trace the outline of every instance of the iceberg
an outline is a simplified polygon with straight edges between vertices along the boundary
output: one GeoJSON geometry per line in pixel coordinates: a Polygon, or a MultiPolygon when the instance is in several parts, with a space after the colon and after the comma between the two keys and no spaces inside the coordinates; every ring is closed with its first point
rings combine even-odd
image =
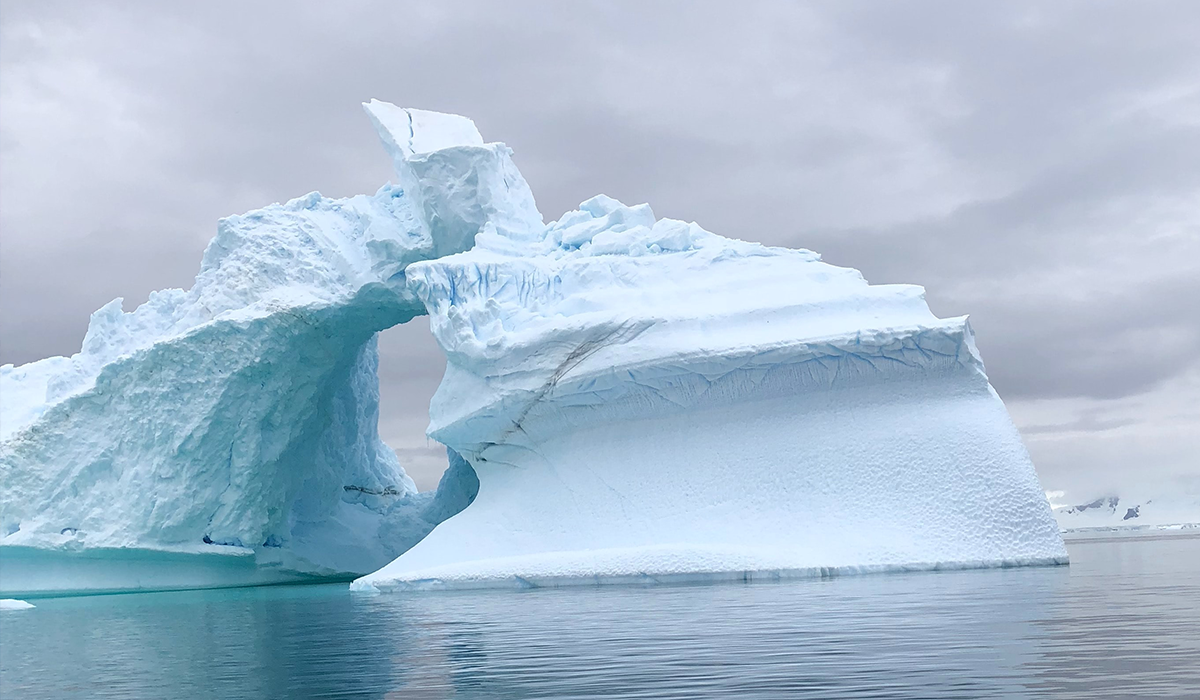
{"type": "Polygon", "coordinates": [[[420,494],[378,434],[377,332],[425,313],[423,304],[405,284],[411,263],[466,250],[482,226],[516,236],[543,225],[530,193],[503,144],[485,144],[470,119],[372,102],[363,106],[395,163],[398,182],[373,194],[334,200],[313,194],[220,221],[191,290],[160,290],[130,313],[116,299],[93,314],[80,353],[0,370],[0,592],[88,592],[243,585],[360,576],[390,561],[473,498],[474,473],[452,467],[437,494],[420,494]]]}
{"type": "Polygon", "coordinates": [[[878,571],[1063,564],[1068,555],[1021,438],[988,380],[967,318],[936,319],[918,286],[868,284],[857,271],[824,263],[811,251],[776,248],[720,237],[692,223],[656,218],[650,208],[598,196],[531,236],[485,226],[469,251],[410,265],[407,286],[428,308],[433,332],[449,363],[432,403],[429,435],[466,458],[477,473],[480,488],[474,503],[381,570],[351,584],[358,591],[760,579],[878,571]]]}
{"type": "Polygon", "coordinates": [[[485,142],[470,119],[373,102],[364,106],[395,166],[397,181],[370,195],[331,200],[316,193],[221,221],[191,290],[164,290],[128,313],[119,298],[93,314],[79,354],[0,368],[0,591],[6,595],[212,587],[341,578],[358,591],[783,578],[873,571],[1062,564],[1068,555],[1021,438],[987,378],[967,318],[937,319],[917,286],[868,284],[857,271],[825,264],[815,252],[768,247],[729,238],[599,195],[547,226],[506,145],[485,142]],[[435,492],[419,493],[378,433],[377,332],[425,314],[448,363],[430,409],[429,435],[447,447],[449,467],[435,492]]]}

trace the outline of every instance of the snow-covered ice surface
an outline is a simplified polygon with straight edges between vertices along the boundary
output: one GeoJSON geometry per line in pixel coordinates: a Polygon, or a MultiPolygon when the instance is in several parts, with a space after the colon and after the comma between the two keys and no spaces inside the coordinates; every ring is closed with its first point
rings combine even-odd
{"type": "Polygon", "coordinates": [[[100,591],[237,585],[357,575],[376,569],[419,540],[440,520],[465,505],[475,476],[456,469],[455,498],[420,494],[378,435],[377,332],[426,312],[405,283],[409,264],[467,249],[483,225],[505,232],[542,224],[529,191],[502,144],[485,145],[469,119],[372,102],[364,107],[396,163],[399,185],[385,185],[374,195],[332,200],[315,193],[221,221],[191,290],[161,290],[132,312],[123,312],[120,298],[93,313],[81,352],[0,371],[0,592],[100,591]]]}
{"type": "Polygon", "coordinates": [[[928,309],[920,286],[868,284],[857,271],[825,264],[811,251],[767,247],[714,235],[693,224],[655,217],[648,205],[629,206],[600,195],[546,228],[530,232],[484,227],[471,251],[409,266],[408,286],[429,308],[432,329],[449,362],[432,404],[429,435],[460,453],[474,466],[481,486],[476,501],[382,570],[354,581],[355,591],[771,578],[892,570],[1058,564],[1068,560],[1062,539],[1021,438],[987,379],[966,318],[937,319],[928,309]]]}
{"type": "Polygon", "coordinates": [[[34,608],[34,605],[22,600],[14,599],[0,599],[0,611],[4,611],[25,610],[34,608]]]}

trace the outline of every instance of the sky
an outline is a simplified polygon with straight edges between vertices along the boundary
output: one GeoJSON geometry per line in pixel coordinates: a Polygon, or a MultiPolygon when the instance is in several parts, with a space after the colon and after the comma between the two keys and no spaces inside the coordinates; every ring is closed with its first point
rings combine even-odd
{"type": "MultiPolygon", "coordinates": [[[[989,375],[1021,431],[1045,488],[1069,503],[1200,482],[1200,46],[1200,2],[742,2],[344,2],[70,3],[6,1],[0,8],[0,363],[19,363],[78,352],[90,312],[119,296],[129,311],[157,288],[189,287],[218,218],[315,191],[337,197],[374,191],[391,177],[390,164],[359,105],[370,98],[473,117],[486,139],[508,143],[548,222],[600,192],[730,237],[819,251],[830,263],[858,268],[870,282],[925,285],[931,310],[943,317],[970,314],[989,375]]],[[[444,362],[423,317],[381,336],[382,434],[423,489],[435,485],[446,458],[423,433],[444,362]]]]}

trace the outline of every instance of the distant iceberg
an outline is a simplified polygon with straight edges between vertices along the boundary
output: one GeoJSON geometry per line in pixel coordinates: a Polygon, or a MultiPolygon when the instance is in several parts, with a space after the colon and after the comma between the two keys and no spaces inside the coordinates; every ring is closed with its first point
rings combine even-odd
{"type": "Polygon", "coordinates": [[[420,494],[378,434],[377,332],[424,314],[424,306],[404,284],[410,263],[467,249],[480,227],[542,226],[531,196],[502,144],[485,145],[470,120],[373,102],[365,107],[395,161],[400,185],[386,185],[374,195],[334,200],[314,194],[221,221],[191,290],[158,291],[133,312],[123,312],[119,298],[93,314],[80,354],[0,369],[0,591],[93,591],[256,584],[326,577],[345,578],[375,570],[412,545],[437,524],[425,515],[451,512],[467,503],[430,505],[434,494],[420,494]]]}

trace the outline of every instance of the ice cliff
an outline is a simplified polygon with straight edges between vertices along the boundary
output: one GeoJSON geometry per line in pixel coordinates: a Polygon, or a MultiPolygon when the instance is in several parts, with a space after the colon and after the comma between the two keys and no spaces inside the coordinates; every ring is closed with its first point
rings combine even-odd
{"type": "Polygon", "coordinates": [[[543,225],[526,185],[502,144],[485,144],[469,119],[372,102],[364,107],[395,162],[398,182],[370,195],[334,200],[313,194],[220,221],[191,290],[162,290],[130,313],[116,299],[93,314],[80,353],[0,370],[0,591],[116,590],[248,584],[367,573],[392,559],[473,498],[474,473],[452,468],[443,494],[420,494],[378,435],[377,332],[425,313],[423,304],[404,283],[411,263],[466,250],[483,225],[516,236],[543,225]]]}
{"type": "Polygon", "coordinates": [[[427,305],[435,337],[448,358],[447,372],[432,402],[429,435],[457,451],[475,467],[481,487],[474,503],[382,570],[353,583],[354,590],[559,585],[573,583],[767,579],[849,572],[1066,563],[1065,547],[1022,441],[987,378],[966,317],[939,320],[929,311],[920,286],[868,284],[857,271],[822,263],[816,253],[763,246],[714,235],[693,223],[656,218],[648,205],[629,206],[600,195],[533,235],[484,227],[471,251],[410,265],[408,287],[427,305]]]}

